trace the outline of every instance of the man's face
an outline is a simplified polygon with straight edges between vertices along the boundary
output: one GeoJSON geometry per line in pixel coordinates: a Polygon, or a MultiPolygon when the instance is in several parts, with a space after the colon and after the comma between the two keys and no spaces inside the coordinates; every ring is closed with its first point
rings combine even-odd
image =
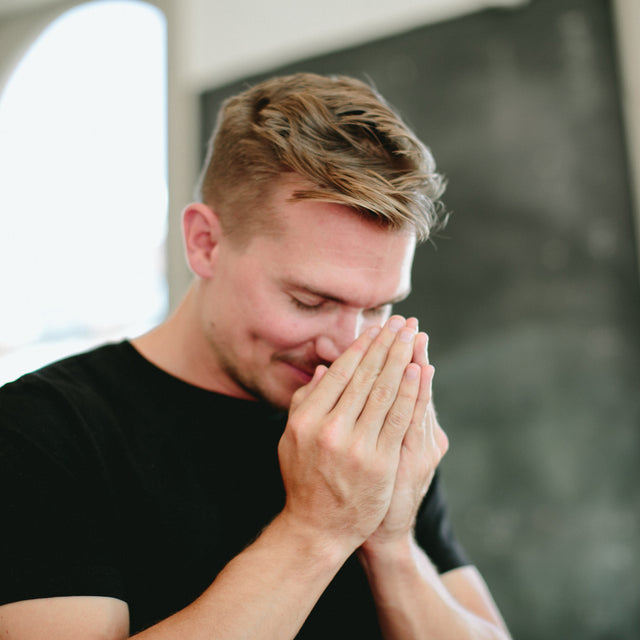
{"type": "Polygon", "coordinates": [[[256,235],[241,249],[224,236],[216,249],[214,276],[206,281],[202,321],[208,348],[213,356],[209,367],[217,389],[232,396],[263,399],[278,407],[287,408],[295,390],[309,381],[317,364],[331,364],[367,326],[382,324],[390,316],[392,303],[405,298],[410,291],[410,276],[415,244],[414,234],[385,230],[364,219],[345,206],[313,201],[288,201],[294,191],[304,186],[297,177],[283,178],[270,203],[284,229],[275,236],[256,235]]]}

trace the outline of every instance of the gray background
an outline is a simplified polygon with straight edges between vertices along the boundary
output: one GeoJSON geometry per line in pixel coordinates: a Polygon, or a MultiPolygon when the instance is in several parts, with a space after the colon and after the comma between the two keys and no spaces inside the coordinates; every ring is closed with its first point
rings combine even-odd
{"type": "MultiPolygon", "coordinates": [[[[430,354],[436,369],[435,395],[440,419],[451,440],[451,449],[442,464],[453,521],[459,537],[486,578],[514,636],[520,640],[559,638],[587,640],[640,639],[640,293],[609,4],[606,0],[536,0],[516,10],[490,10],[273,70],[269,75],[299,70],[348,74],[371,79],[431,148],[450,185],[445,200],[453,215],[444,233],[418,251],[414,272],[414,295],[397,311],[418,316],[431,337],[430,354]]],[[[202,97],[203,149],[221,99],[265,75],[206,92],[202,97]]]]}

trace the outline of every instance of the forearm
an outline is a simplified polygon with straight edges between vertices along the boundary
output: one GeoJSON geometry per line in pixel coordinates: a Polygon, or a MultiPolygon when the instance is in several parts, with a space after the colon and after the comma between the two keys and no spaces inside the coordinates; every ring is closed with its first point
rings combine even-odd
{"type": "MultiPolygon", "coordinates": [[[[359,556],[367,574],[376,604],[380,624],[386,640],[417,640],[429,638],[464,640],[506,640],[510,637],[498,613],[484,603],[474,611],[451,593],[427,556],[412,538],[392,549],[359,551],[359,556]]],[[[469,603],[475,598],[469,597],[469,603]]]]}
{"type": "Polygon", "coordinates": [[[348,553],[290,526],[280,515],[263,532],[257,540],[228,564],[211,585],[195,602],[181,611],[134,637],[140,640],[177,640],[178,638],[228,640],[239,638],[281,639],[294,637],[318,599],[346,558],[348,553]]]}

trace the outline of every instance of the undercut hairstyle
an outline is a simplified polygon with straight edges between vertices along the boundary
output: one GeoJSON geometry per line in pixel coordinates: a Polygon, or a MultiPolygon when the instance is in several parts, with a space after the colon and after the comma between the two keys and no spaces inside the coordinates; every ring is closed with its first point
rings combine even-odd
{"type": "Polygon", "coordinates": [[[222,104],[209,146],[207,158],[198,186],[200,200],[216,211],[226,234],[242,243],[257,233],[277,233],[277,213],[268,210],[271,192],[283,174],[295,173],[305,180],[309,187],[293,193],[293,200],[314,200],[345,205],[390,230],[411,230],[421,242],[447,222],[441,199],[446,182],[437,172],[432,154],[374,88],[359,80],[344,76],[322,76],[305,72],[266,80],[227,100],[222,104]]]}

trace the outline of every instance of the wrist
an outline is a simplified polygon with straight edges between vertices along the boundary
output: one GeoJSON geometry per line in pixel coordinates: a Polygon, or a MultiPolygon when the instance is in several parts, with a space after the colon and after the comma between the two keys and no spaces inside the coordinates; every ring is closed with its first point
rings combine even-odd
{"type": "Polygon", "coordinates": [[[355,550],[358,543],[349,538],[343,538],[317,528],[305,521],[290,514],[285,508],[272,522],[268,528],[278,536],[282,536],[296,553],[328,569],[337,571],[355,550]]]}
{"type": "Polygon", "coordinates": [[[404,567],[409,567],[415,562],[415,552],[417,545],[412,532],[409,532],[403,536],[387,539],[378,539],[373,537],[366,541],[358,550],[358,556],[366,571],[374,567],[401,569],[404,567]]]}

